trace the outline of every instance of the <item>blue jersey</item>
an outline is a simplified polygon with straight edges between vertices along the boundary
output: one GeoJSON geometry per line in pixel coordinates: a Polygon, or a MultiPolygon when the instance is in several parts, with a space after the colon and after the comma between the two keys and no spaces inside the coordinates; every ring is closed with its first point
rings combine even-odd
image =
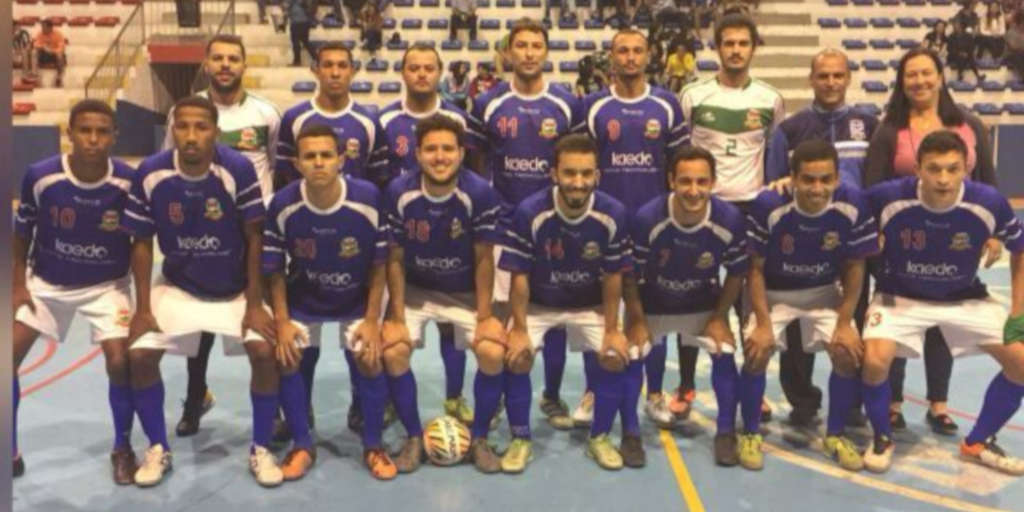
{"type": "Polygon", "coordinates": [[[671,212],[677,207],[674,193],[667,193],[656,197],[640,208],[631,221],[631,236],[634,246],[635,272],[644,311],[648,314],[685,314],[713,310],[721,294],[720,267],[724,267],[729,275],[743,275],[748,271],[749,261],[743,216],[737,207],[716,197],[711,198],[705,218],[698,224],[688,227],[678,224],[671,212]]]}
{"type": "Polygon", "coordinates": [[[599,191],[594,192],[585,213],[574,219],[567,219],[556,206],[556,187],[551,186],[533,194],[515,208],[507,234],[507,245],[499,261],[499,268],[512,272],[529,274],[530,302],[550,307],[561,308],[593,307],[602,304],[601,278],[603,274],[627,271],[632,267],[632,261],[625,207],[611,196],[599,191]]]}
{"type": "Polygon", "coordinates": [[[321,110],[315,105],[315,100],[311,99],[300,103],[287,110],[282,118],[277,145],[277,156],[276,171],[282,173],[289,180],[299,179],[301,176],[293,162],[297,155],[296,138],[306,124],[323,124],[332,128],[338,137],[339,152],[344,156],[345,160],[341,173],[379,183],[385,182],[387,177],[388,155],[387,139],[376,115],[366,108],[350,100],[347,108],[335,113],[328,113],[321,110]]]}
{"type": "Polygon", "coordinates": [[[327,210],[316,208],[306,199],[306,180],[291,183],[273,196],[265,223],[262,265],[264,274],[286,271],[288,308],[291,317],[306,323],[347,320],[361,317],[365,312],[374,264],[384,264],[387,257],[387,224],[379,214],[380,192],[371,182],[345,176],[341,179],[342,191],[337,203],[327,210]]]}
{"type": "Polygon", "coordinates": [[[863,171],[869,142],[879,121],[874,116],[856,107],[844,106],[832,111],[825,111],[813,104],[783,121],[772,136],[766,159],[766,183],[790,175],[789,163],[790,153],[800,142],[815,138],[829,141],[834,145],[839,155],[839,172],[842,183],[860,188],[863,181],[863,171]]]}
{"type": "Polygon", "coordinates": [[[73,175],[66,155],[57,155],[29,166],[22,183],[21,197],[14,219],[15,233],[32,243],[29,261],[33,274],[52,284],[73,287],[84,287],[127,276],[129,267],[130,237],[119,229],[121,214],[125,207],[131,183],[132,169],[120,161],[110,160],[105,178],[93,183],[82,183],[73,175]]]}
{"type": "Polygon", "coordinates": [[[234,296],[243,291],[247,284],[243,224],[261,220],[265,211],[253,164],[243,155],[224,146],[216,145],[214,158],[208,172],[200,177],[187,176],[179,170],[176,150],[163,151],[143,160],[133,178],[128,204],[120,226],[135,237],[146,238],[156,236],[164,257],[162,272],[166,280],[191,294],[202,297],[223,298],[234,296]]]}
{"type": "Polygon", "coordinates": [[[390,154],[389,159],[390,169],[388,179],[418,170],[419,166],[416,156],[416,144],[415,125],[421,120],[436,114],[440,114],[455,120],[462,126],[465,132],[464,146],[470,150],[475,150],[483,146],[483,136],[477,123],[464,111],[449,101],[443,100],[438,95],[436,107],[428,112],[420,114],[411,112],[407,109],[403,100],[397,100],[381,110],[379,115],[380,123],[386,135],[390,154]]]}
{"type": "Polygon", "coordinates": [[[633,213],[650,200],[666,191],[666,165],[673,152],[690,139],[678,98],[664,88],[648,86],[643,95],[634,99],[624,99],[617,96],[611,87],[589,95],[584,99],[584,114],[588,131],[599,147],[600,189],[624,203],[628,212],[633,213]]]}
{"type": "Polygon", "coordinates": [[[549,170],[554,163],[554,146],[559,137],[582,128],[581,102],[562,86],[548,82],[541,93],[533,96],[525,96],[516,92],[510,82],[502,81],[474,100],[472,116],[481,123],[486,137],[486,169],[491,175],[495,187],[510,210],[528,196],[550,184],[549,170]]]}
{"type": "Polygon", "coordinates": [[[485,179],[465,168],[459,171],[455,190],[445,197],[437,198],[426,195],[421,185],[421,174],[416,172],[400,176],[389,185],[386,196],[386,208],[393,240],[404,249],[404,263],[407,282],[422,288],[447,292],[469,292],[475,290],[475,243],[496,243],[498,238],[497,223],[501,213],[500,201],[496,192],[485,179]]]}
{"type": "Polygon", "coordinates": [[[956,301],[987,297],[987,290],[977,275],[982,249],[988,238],[999,238],[1009,251],[1015,253],[1024,251],[1021,223],[1014,214],[1007,200],[992,186],[965,180],[959,198],[951,208],[943,211],[935,211],[925,206],[919,196],[916,176],[881,183],[870,188],[868,194],[883,237],[883,245],[879,273],[876,277],[876,288],[883,293],[931,301],[956,301]]]}
{"type": "Polygon", "coordinates": [[[802,212],[792,196],[779,194],[770,190],[763,190],[751,204],[748,213],[748,235],[751,252],[765,259],[764,268],[766,288],[770,290],[796,290],[828,285],[840,278],[842,263],[847,260],[862,259],[879,252],[877,223],[865,197],[854,187],[842,183],[834,192],[831,201],[822,212],[812,216],[802,212]]]}

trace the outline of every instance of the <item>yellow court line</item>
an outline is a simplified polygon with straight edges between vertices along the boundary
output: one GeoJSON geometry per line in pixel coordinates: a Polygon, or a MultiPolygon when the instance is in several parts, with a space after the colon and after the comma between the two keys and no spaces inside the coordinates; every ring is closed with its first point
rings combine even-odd
{"type": "Polygon", "coordinates": [[[692,480],[686,465],[676,444],[670,432],[666,430],[662,429],[659,433],[661,441],[664,446],[664,450],[674,474],[680,491],[690,512],[705,512],[705,509],[692,480]]]}

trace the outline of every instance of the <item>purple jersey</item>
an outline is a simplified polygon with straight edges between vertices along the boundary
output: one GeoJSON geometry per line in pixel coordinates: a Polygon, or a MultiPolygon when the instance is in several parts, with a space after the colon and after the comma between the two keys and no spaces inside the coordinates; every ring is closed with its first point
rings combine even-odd
{"type": "Polygon", "coordinates": [[[436,114],[440,114],[455,120],[462,125],[465,132],[464,146],[470,150],[475,150],[483,146],[483,136],[477,122],[469,117],[467,113],[452,103],[442,99],[438,95],[436,107],[428,112],[420,114],[410,112],[405,105],[404,99],[395,101],[381,110],[379,117],[381,125],[387,137],[387,142],[390,152],[389,162],[390,166],[389,179],[418,170],[419,166],[416,156],[416,145],[415,126],[418,121],[436,114]]]}
{"type": "Polygon", "coordinates": [[[842,184],[834,192],[831,201],[822,212],[812,216],[802,212],[792,196],[779,194],[770,190],[763,190],[751,204],[748,213],[748,235],[751,252],[765,259],[764,268],[766,288],[770,290],[796,290],[828,285],[840,278],[842,263],[847,260],[862,259],[878,252],[878,226],[865,197],[853,186],[842,184]]]}
{"type": "Polygon", "coordinates": [[[611,196],[599,191],[594,192],[585,213],[575,219],[567,219],[556,205],[556,187],[550,186],[526,198],[514,211],[499,265],[501,269],[516,273],[528,273],[531,302],[550,307],[563,308],[593,307],[602,304],[602,274],[629,271],[632,261],[625,207],[611,196]]]}
{"type": "Polygon", "coordinates": [[[1009,251],[1015,253],[1024,251],[1024,239],[1021,235],[1021,223],[1014,214],[1007,200],[992,186],[972,181],[964,181],[960,196],[952,207],[942,211],[931,210],[920,200],[917,177],[908,177],[881,183],[868,190],[869,197],[883,237],[880,267],[876,281],[878,290],[884,293],[924,300],[951,302],[986,297],[988,292],[977,275],[982,250],[987,240],[993,237],[1000,239],[1009,251]]]}
{"type": "Polygon", "coordinates": [[[672,153],[689,140],[688,130],[677,97],[665,89],[648,85],[643,95],[634,99],[622,99],[610,88],[588,95],[584,100],[584,113],[587,131],[597,141],[599,149],[599,167],[601,171],[600,189],[624,203],[628,211],[633,213],[650,200],[666,191],[665,167],[672,153]]]}
{"type": "Polygon", "coordinates": [[[223,298],[234,296],[243,291],[247,284],[245,258],[246,248],[243,225],[264,218],[265,211],[253,164],[243,155],[224,146],[216,145],[214,158],[208,172],[199,177],[188,176],[179,170],[176,150],[163,151],[143,160],[133,178],[128,203],[120,226],[134,237],[145,238],[156,236],[164,257],[162,272],[167,281],[191,294],[202,297],[223,298]]]}
{"type": "Polygon", "coordinates": [[[339,151],[346,159],[341,173],[379,183],[387,179],[388,153],[387,140],[377,117],[366,108],[350,100],[347,108],[335,113],[328,113],[321,110],[315,105],[315,100],[311,99],[300,103],[287,110],[282,118],[277,145],[276,171],[281,173],[290,180],[302,178],[292,160],[297,157],[296,138],[306,124],[322,124],[331,127],[337,135],[339,151]]]}
{"type": "Polygon", "coordinates": [[[387,192],[386,207],[393,240],[403,247],[407,282],[419,287],[446,292],[470,292],[475,290],[474,244],[480,242],[493,244],[499,240],[497,224],[501,211],[500,201],[496,192],[485,179],[465,168],[459,171],[456,188],[446,197],[436,198],[426,195],[421,185],[421,174],[416,172],[400,176],[389,185],[387,192]]]}
{"type": "Polygon", "coordinates": [[[562,86],[547,82],[542,92],[533,96],[525,96],[515,91],[510,82],[503,81],[474,100],[472,116],[481,123],[486,139],[486,168],[492,178],[495,187],[510,210],[531,194],[550,185],[549,169],[554,163],[554,146],[559,137],[582,128],[581,102],[562,86]]]}
{"type": "Polygon", "coordinates": [[[712,196],[705,219],[690,228],[680,225],[671,214],[676,205],[673,193],[667,193],[653,199],[639,209],[631,223],[631,236],[634,246],[635,271],[644,312],[651,314],[682,314],[709,311],[716,306],[721,291],[719,279],[720,267],[724,267],[729,275],[742,275],[748,271],[749,265],[744,219],[738,207],[712,196]]]}
{"type": "Polygon", "coordinates": [[[303,322],[337,321],[361,317],[365,312],[373,267],[386,261],[388,232],[385,219],[379,217],[380,193],[371,182],[345,176],[341,180],[342,192],[336,204],[325,211],[314,206],[306,198],[306,181],[293,182],[275,194],[270,204],[265,225],[262,264],[263,273],[286,272],[288,305],[291,316],[303,322]]]}
{"type": "Polygon", "coordinates": [[[52,284],[71,287],[84,287],[112,280],[126,276],[129,269],[130,237],[119,229],[121,213],[125,208],[133,172],[130,166],[116,160],[109,160],[106,176],[95,183],[83,183],[72,174],[67,155],[58,155],[30,165],[23,180],[20,202],[14,218],[14,228],[18,235],[31,242],[30,266],[33,274],[52,284]]]}

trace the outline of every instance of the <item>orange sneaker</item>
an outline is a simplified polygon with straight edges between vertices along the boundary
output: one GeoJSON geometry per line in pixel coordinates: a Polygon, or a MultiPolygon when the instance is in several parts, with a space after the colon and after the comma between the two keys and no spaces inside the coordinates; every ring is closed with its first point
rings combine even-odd
{"type": "Polygon", "coordinates": [[[283,461],[281,467],[284,481],[292,481],[300,479],[305,476],[315,463],[316,457],[315,449],[299,448],[293,448],[286,456],[283,461]]]}
{"type": "Polygon", "coordinates": [[[680,386],[671,395],[668,406],[670,411],[677,419],[682,420],[687,419],[691,411],[692,403],[695,399],[695,389],[684,389],[680,386]]]}
{"type": "Polygon", "coordinates": [[[390,480],[395,478],[397,474],[397,467],[384,450],[380,448],[364,450],[364,462],[374,477],[380,480],[390,480]]]}

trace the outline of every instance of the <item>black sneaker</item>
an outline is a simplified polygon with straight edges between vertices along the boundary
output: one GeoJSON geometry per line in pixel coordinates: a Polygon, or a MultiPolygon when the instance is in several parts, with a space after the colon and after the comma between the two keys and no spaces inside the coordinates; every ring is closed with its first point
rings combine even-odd
{"type": "Polygon", "coordinates": [[[362,434],[364,421],[360,408],[353,405],[350,405],[347,416],[347,423],[348,429],[355,433],[362,434]]]}
{"type": "Polygon", "coordinates": [[[639,435],[627,435],[623,436],[619,451],[622,457],[624,465],[631,468],[641,468],[645,466],[646,462],[646,457],[642,439],[639,435]]]}
{"type": "Polygon", "coordinates": [[[200,427],[200,419],[204,415],[215,405],[215,400],[213,395],[208,389],[201,402],[195,403],[188,400],[184,401],[183,413],[175,429],[177,436],[182,437],[188,437],[196,434],[200,427]]]}
{"type": "Polygon", "coordinates": [[[771,421],[773,416],[773,412],[770,406],[766,402],[762,402],[761,409],[761,423],[767,423],[771,421]]]}
{"type": "Polygon", "coordinates": [[[926,413],[925,418],[931,429],[935,433],[940,435],[951,436],[955,435],[958,430],[958,426],[952,418],[947,414],[933,415],[929,409],[926,413]]]}
{"type": "Polygon", "coordinates": [[[816,409],[794,408],[789,415],[789,422],[791,426],[798,428],[811,428],[819,422],[816,409]]]}
{"type": "Polygon", "coordinates": [[[894,431],[905,431],[907,428],[907,423],[901,411],[890,411],[889,416],[891,429],[894,431]]]}
{"type": "Polygon", "coordinates": [[[738,450],[738,444],[736,436],[734,432],[716,434],[714,441],[714,453],[715,461],[718,465],[728,467],[737,465],[739,463],[738,450]]]}
{"type": "Polygon", "coordinates": [[[21,477],[25,472],[25,464],[23,456],[19,455],[16,459],[13,460],[12,475],[14,478],[21,477]]]}

